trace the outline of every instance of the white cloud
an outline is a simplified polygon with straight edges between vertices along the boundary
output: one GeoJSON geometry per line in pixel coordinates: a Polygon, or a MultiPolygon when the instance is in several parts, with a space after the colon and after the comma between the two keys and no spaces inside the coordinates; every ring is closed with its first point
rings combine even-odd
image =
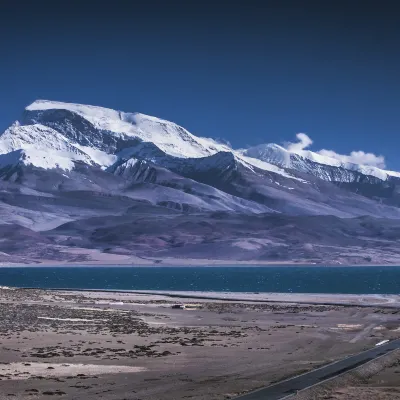
{"type": "Polygon", "coordinates": [[[303,133],[298,133],[297,132],[296,137],[299,141],[295,143],[287,143],[286,146],[287,150],[294,152],[302,151],[303,150],[310,146],[313,142],[312,140],[307,134],[303,133]]]}
{"type": "MultiPolygon", "coordinates": [[[[323,149],[315,152],[318,154],[327,157],[333,158],[341,162],[346,163],[351,163],[371,166],[381,168],[385,168],[385,160],[384,156],[380,155],[376,155],[372,153],[367,153],[360,150],[356,151],[352,151],[349,155],[339,154],[332,150],[323,149]]],[[[303,133],[299,133],[295,135],[299,142],[293,143],[286,143],[286,149],[292,152],[299,153],[308,148],[314,142],[307,134],[303,133]]]]}
{"type": "Polygon", "coordinates": [[[380,168],[385,168],[385,160],[384,156],[380,155],[379,156],[372,153],[366,153],[363,151],[353,151],[348,155],[342,155],[330,150],[321,149],[323,150],[318,151],[318,154],[329,157],[334,158],[342,162],[347,163],[352,163],[365,165],[372,166],[380,168]]]}

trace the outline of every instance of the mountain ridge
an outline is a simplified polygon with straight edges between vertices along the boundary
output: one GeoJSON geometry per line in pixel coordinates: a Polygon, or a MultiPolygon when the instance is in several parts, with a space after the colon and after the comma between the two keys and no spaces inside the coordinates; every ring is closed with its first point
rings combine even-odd
{"type": "Polygon", "coordinates": [[[355,258],[351,254],[362,252],[370,254],[368,259],[375,260],[385,254],[397,257],[397,226],[400,222],[400,174],[373,167],[339,162],[309,151],[293,152],[273,143],[246,149],[234,149],[213,139],[196,136],[175,123],[138,113],[130,113],[94,106],[38,100],[26,107],[20,123],[15,123],[0,135],[0,215],[4,225],[17,225],[34,231],[43,236],[43,250],[9,243],[10,253],[5,259],[15,256],[33,262],[44,258],[68,260],[87,260],[88,252],[124,254],[128,257],[204,256],[225,259],[235,257],[242,260],[293,259],[328,263],[355,258]],[[346,241],[339,241],[340,232],[350,237],[344,257],[337,249],[338,242],[346,247],[346,241]],[[267,228],[274,220],[283,225],[278,231],[267,228]],[[337,226],[336,237],[332,238],[329,223],[337,226]],[[361,218],[370,218],[369,229],[363,227],[361,218]],[[69,231],[59,228],[67,223],[69,231]],[[175,228],[169,233],[168,222],[175,228]],[[316,228],[319,222],[329,225],[316,228]],[[294,246],[289,252],[286,243],[294,246]]]}
{"type": "MultiPolygon", "coordinates": [[[[175,130],[187,140],[195,142],[199,148],[198,152],[193,151],[188,151],[189,147],[187,146],[180,152],[176,150],[176,154],[166,153],[171,155],[183,157],[202,157],[213,154],[219,151],[232,151],[240,155],[253,155],[249,158],[254,158],[268,162],[268,158],[262,155],[256,156],[257,149],[264,148],[272,148],[280,152],[285,154],[286,162],[273,162],[272,165],[280,165],[285,168],[289,168],[292,166],[288,162],[291,156],[297,156],[301,159],[307,159],[318,164],[327,165],[352,170],[356,170],[366,175],[371,175],[383,180],[390,176],[400,177],[400,172],[384,170],[380,168],[351,163],[343,163],[336,159],[307,150],[303,150],[299,152],[292,152],[276,144],[261,144],[242,151],[233,149],[228,146],[210,138],[198,137],[192,134],[178,124],[162,119],[137,112],[129,113],[96,106],[91,106],[71,103],[55,102],[47,100],[37,100],[25,108],[24,124],[38,120],[32,116],[27,116],[26,112],[43,112],[53,110],[68,110],[84,117],[101,129],[110,128],[110,132],[128,133],[132,136],[138,135],[144,141],[144,137],[154,139],[150,142],[158,143],[154,137],[157,130],[158,126],[151,128],[152,134],[141,136],[139,130],[133,130],[131,125],[136,126],[140,129],[141,123],[148,121],[155,124],[172,127],[170,130],[166,129],[161,133],[167,133],[172,138],[171,130],[175,130]],[[121,121],[123,125],[119,126],[116,121],[121,121]],[[109,118],[112,122],[107,121],[109,118]]],[[[162,150],[165,143],[161,141],[162,144],[157,146],[162,150]]],[[[158,131],[156,136],[160,136],[158,131]]]]}

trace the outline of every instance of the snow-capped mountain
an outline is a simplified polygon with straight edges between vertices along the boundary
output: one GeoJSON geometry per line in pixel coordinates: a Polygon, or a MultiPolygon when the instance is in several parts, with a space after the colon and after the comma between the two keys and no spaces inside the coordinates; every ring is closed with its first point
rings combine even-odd
{"type": "MultiPolygon", "coordinates": [[[[14,124],[0,136],[0,177],[22,181],[24,176],[20,168],[17,175],[13,168],[24,166],[51,172],[53,177],[57,170],[64,181],[52,184],[60,190],[70,190],[74,185],[64,180],[68,177],[88,174],[88,168],[103,170],[107,174],[122,178],[125,183],[119,183],[117,187],[135,184],[158,185],[157,202],[148,191],[150,202],[173,204],[173,195],[180,205],[186,199],[191,210],[225,210],[239,212],[273,212],[323,214],[343,216],[361,215],[371,213],[383,215],[397,215],[398,209],[383,209],[377,211],[376,200],[397,206],[397,190],[384,182],[397,174],[375,168],[352,164],[343,164],[337,160],[307,151],[295,153],[273,144],[259,146],[245,150],[235,150],[226,145],[209,138],[195,136],[182,127],[172,122],[138,113],[129,113],[93,106],[39,100],[26,107],[21,121],[14,124]],[[349,206],[353,201],[351,192],[358,195],[359,210],[349,206]],[[345,198],[342,189],[336,188],[338,184],[358,184],[346,188],[345,198]],[[196,193],[198,200],[188,199],[187,193],[196,193]],[[335,186],[324,186],[321,181],[333,182],[335,186]]],[[[109,189],[90,179],[80,177],[78,186],[103,191],[109,189]]],[[[139,191],[129,189],[130,196],[139,191]]]]}
{"type": "Polygon", "coordinates": [[[167,154],[178,157],[202,157],[214,154],[219,151],[225,151],[229,148],[211,139],[196,137],[179,125],[157,118],[138,113],[128,113],[100,107],[48,101],[44,100],[39,100],[26,107],[23,120],[23,124],[43,123],[56,129],[70,139],[84,146],[94,147],[109,153],[119,151],[119,142],[127,142],[131,139],[136,139],[142,142],[152,142],[167,154]]]}
{"type": "Polygon", "coordinates": [[[242,150],[242,154],[279,166],[286,169],[290,169],[310,174],[324,180],[338,182],[352,182],[360,175],[355,174],[356,173],[368,176],[372,176],[384,181],[392,177],[400,178],[400,172],[384,170],[376,167],[345,162],[307,150],[301,150],[297,152],[290,151],[276,144],[264,144],[242,150]]]}
{"type": "Polygon", "coordinates": [[[138,113],[129,113],[93,106],[37,100],[25,109],[20,122],[16,122],[0,135],[0,246],[0,260],[17,259],[22,262],[40,259],[87,260],[87,251],[144,257],[155,256],[257,259],[300,259],[321,261],[344,258],[342,247],[352,243],[346,259],[360,253],[360,248],[373,249],[369,259],[381,262],[382,249],[393,244],[392,253],[396,254],[400,215],[400,173],[362,165],[346,163],[308,151],[291,152],[275,144],[262,145],[245,150],[236,150],[213,139],[196,136],[175,123],[138,113]],[[9,241],[10,232],[21,235],[20,240],[9,241]],[[40,241],[41,246],[33,246],[30,237],[40,241]]]}
{"type": "MultiPolygon", "coordinates": [[[[0,136],[0,166],[13,160],[43,168],[58,168],[70,170],[76,161],[99,165],[105,169],[122,159],[126,160],[131,156],[146,159],[168,168],[171,163],[183,164],[178,159],[206,158],[219,152],[230,153],[236,161],[250,169],[256,168],[298,180],[291,170],[312,175],[325,180],[337,182],[352,182],[358,177],[353,172],[386,180],[390,177],[400,177],[400,173],[369,166],[347,163],[309,151],[291,152],[276,144],[261,145],[244,150],[235,150],[226,145],[209,138],[197,137],[175,123],[138,113],[128,113],[100,107],[43,100],[39,100],[26,107],[21,123],[16,123],[0,136]],[[12,158],[3,156],[13,151],[20,151],[21,159],[16,158],[17,152],[12,158]]],[[[200,168],[204,162],[192,164],[194,168],[200,168]]],[[[218,158],[211,158],[210,162],[219,162],[218,158]]]]}
{"type": "MultiPolygon", "coordinates": [[[[195,136],[179,125],[168,121],[138,113],[127,113],[100,107],[39,100],[26,107],[22,121],[22,126],[33,127],[43,125],[59,133],[66,146],[72,146],[88,156],[92,162],[108,168],[119,159],[139,155],[144,159],[149,159],[164,166],[173,157],[177,160],[191,158],[204,158],[220,152],[228,152],[234,155],[237,161],[251,169],[254,167],[286,176],[291,176],[278,166],[258,159],[249,157],[231,148],[212,139],[195,136]]],[[[13,150],[24,149],[26,139],[22,136],[13,150]]],[[[48,149],[47,144],[38,137],[36,147],[48,149]]],[[[33,165],[43,167],[45,162],[38,163],[32,160],[33,165]]],[[[47,164],[53,166],[57,160],[49,160],[47,164]]],[[[66,162],[59,162],[61,168],[66,162]]],[[[32,132],[32,138],[37,136],[32,132]]]]}

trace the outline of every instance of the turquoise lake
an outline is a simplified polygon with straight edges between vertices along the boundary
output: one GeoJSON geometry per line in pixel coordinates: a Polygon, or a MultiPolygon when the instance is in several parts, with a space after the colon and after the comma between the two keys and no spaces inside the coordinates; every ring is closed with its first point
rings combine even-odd
{"type": "Polygon", "coordinates": [[[381,267],[347,267],[339,266],[329,267],[307,266],[258,266],[166,267],[134,267],[118,266],[58,267],[14,267],[0,268],[0,286],[83,289],[191,291],[252,292],[315,293],[369,294],[400,294],[400,267],[387,266],[381,267]]]}

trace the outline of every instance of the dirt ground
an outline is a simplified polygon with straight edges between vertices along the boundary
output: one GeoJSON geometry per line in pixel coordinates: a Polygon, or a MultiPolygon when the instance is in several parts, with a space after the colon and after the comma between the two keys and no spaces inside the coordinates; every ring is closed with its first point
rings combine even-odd
{"type": "Polygon", "coordinates": [[[397,353],[397,358],[393,363],[376,374],[362,381],[355,384],[350,383],[334,390],[325,396],[321,396],[321,399],[342,400],[359,400],[363,399],[384,400],[391,400],[400,399],[400,352],[397,353]]]}
{"type": "MultiPolygon", "coordinates": [[[[377,304],[372,307],[333,305],[240,302],[217,300],[174,299],[161,295],[90,292],[64,292],[2,288],[0,292],[0,399],[33,399],[37,398],[131,400],[170,400],[174,399],[209,400],[231,399],[240,394],[306,371],[340,358],[372,347],[381,340],[398,338],[400,333],[399,309],[382,308],[377,304]],[[191,309],[171,308],[176,303],[193,304],[191,309]]],[[[331,399],[380,399],[380,397],[370,397],[365,390],[387,390],[398,395],[398,365],[375,376],[361,388],[346,388],[333,394],[331,399]],[[364,395],[358,397],[357,390],[364,395]]]]}

